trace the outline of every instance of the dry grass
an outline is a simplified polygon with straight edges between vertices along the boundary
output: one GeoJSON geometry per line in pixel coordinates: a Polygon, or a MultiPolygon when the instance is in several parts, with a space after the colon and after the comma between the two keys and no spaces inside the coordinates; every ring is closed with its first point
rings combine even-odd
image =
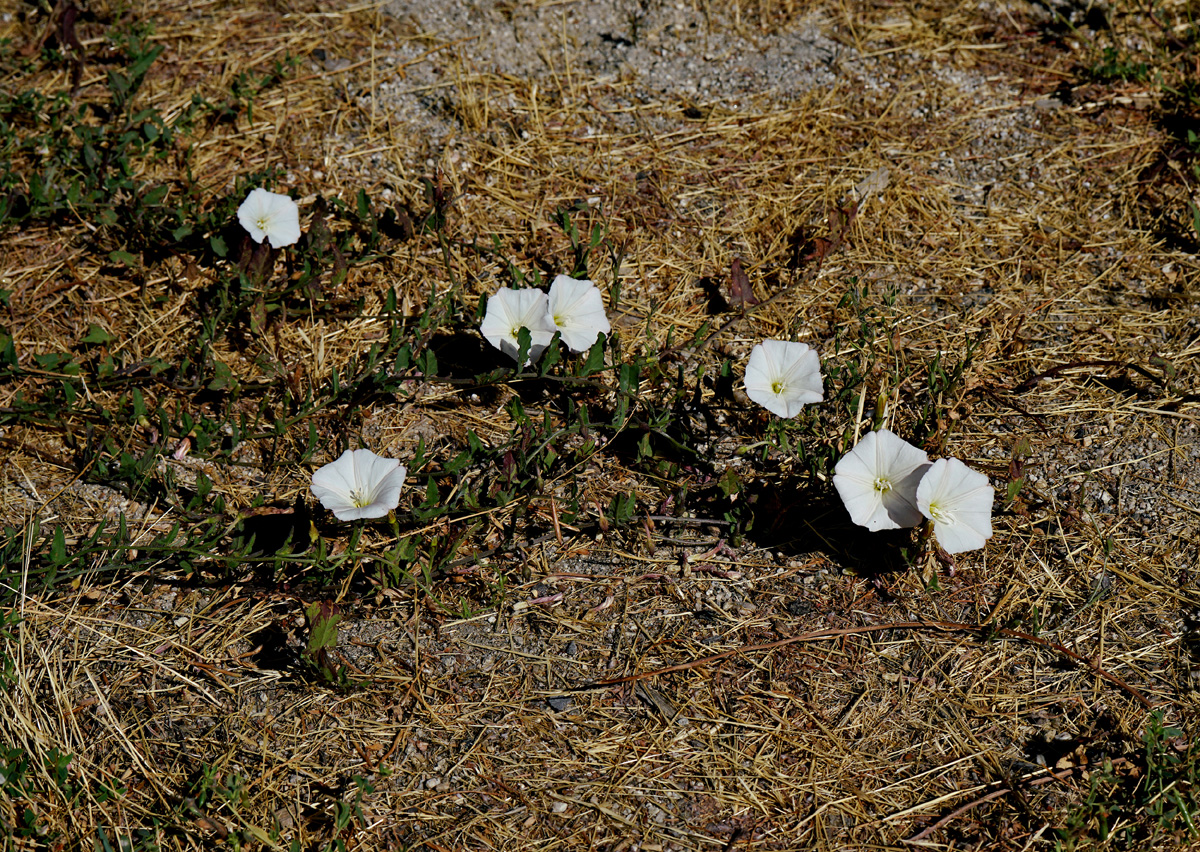
{"type": "MultiPolygon", "coordinates": [[[[578,199],[601,199],[578,223],[603,222],[624,256],[622,300],[612,319],[632,352],[656,353],[734,315],[709,315],[700,279],[726,287],[731,261],[740,256],[764,305],[696,353],[676,352],[670,369],[737,363],[761,337],[796,335],[834,362],[860,358],[870,372],[867,411],[886,374],[911,372],[890,394],[893,428],[913,429],[935,354],[954,364],[978,346],[954,398],[941,398],[930,443],[1005,482],[1018,439],[1032,444],[1022,499],[995,518],[995,538],[938,579],[877,564],[827,489],[814,494],[786,456],[738,461],[761,506],[760,523],[736,550],[721,548],[721,521],[649,521],[611,532],[555,530],[552,499],[519,521],[528,545],[443,576],[435,593],[347,582],[319,592],[345,613],[338,650],[357,686],[339,691],[304,678],[292,665],[314,589],[103,570],[44,595],[16,594],[15,682],[0,694],[0,740],[35,756],[36,818],[58,835],[49,848],[92,848],[92,838],[147,829],[162,849],[206,848],[244,836],[250,848],[543,849],[1047,849],[1103,756],[1131,762],[1151,706],[1187,728],[1197,716],[1195,636],[1197,489],[1194,263],[1157,211],[1194,189],[1185,169],[1161,165],[1174,143],[1120,84],[1062,109],[1032,106],[1074,76],[1077,56],[1045,45],[1027,18],[991,26],[973,4],[919,13],[826,5],[825,30],[861,55],[895,59],[889,86],[872,93],[853,80],[778,103],[704,104],[701,118],[678,121],[682,103],[634,99],[621,79],[593,80],[564,63],[555,89],[447,60],[461,134],[437,164],[455,201],[444,256],[435,239],[404,241],[324,295],[363,309],[340,320],[295,315],[218,353],[244,384],[286,375],[311,388],[388,334],[381,294],[394,286],[409,317],[457,284],[469,309],[502,279],[503,263],[468,247],[498,234],[519,267],[564,269],[572,258],[554,211],[578,199]],[[858,209],[843,244],[819,266],[797,262],[805,237],[827,234],[827,211],[883,166],[890,185],[858,209]],[[838,303],[854,281],[880,320],[859,350],[857,317],[838,303]],[[69,796],[42,765],[52,748],[71,756],[69,796]],[[339,805],[356,800],[356,775],[372,783],[349,827],[338,823],[339,805]],[[243,785],[202,805],[195,792],[206,771],[215,786],[243,785]],[[438,603],[462,600],[479,611],[457,618],[438,603]]],[[[190,157],[202,197],[230,192],[237,175],[280,164],[300,194],[351,197],[357,187],[418,203],[425,150],[402,124],[348,90],[404,76],[378,62],[380,32],[452,54],[434,35],[399,31],[372,4],[331,13],[313,5],[141,5],[166,49],[139,98],[170,115],[199,87],[218,100],[241,71],[266,72],[282,55],[355,57],[338,71],[306,58],[290,80],[256,100],[252,120],[205,129],[190,157]]],[[[96,322],[135,360],[182,358],[209,273],[173,258],[137,273],[102,262],[81,223],[5,232],[0,271],[13,306],[5,322],[22,357],[70,350],[96,322]]],[[[175,511],[82,481],[75,448],[90,425],[10,421],[1,435],[3,501],[10,523],[63,527],[70,546],[119,512],[145,537],[174,523],[175,511]]],[[[409,397],[312,415],[330,456],[338,430],[351,429],[377,451],[409,459],[421,440],[446,460],[465,446],[467,429],[496,444],[509,434],[504,387],[482,402],[460,386],[430,381],[409,397]]],[[[236,465],[177,461],[178,477],[206,473],[227,501],[230,523],[262,493],[277,508],[307,497],[306,423],[276,442],[248,442],[236,465]]],[[[615,453],[598,453],[581,481],[598,513],[618,492],[636,493],[647,516],[674,491],[615,453]]],[[[702,388],[718,415],[710,450],[734,465],[734,448],[762,440],[768,419],[702,388]]],[[[792,3],[741,4],[736,26],[766,33],[793,19],[792,3]]],[[[854,411],[828,405],[812,416],[813,431],[833,437],[867,428],[854,411]]],[[[216,401],[160,385],[146,404],[216,414],[216,401]]],[[[485,518],[469,550],[487,552],[517,515],[502,509],[485,518]]],[[[34,376],[0,389],[5,411],[54,376],[34,376]]],[[[21,45],[39,33],[16,19],[4,34],[21,45]]],[[[369,531],[365,552],[382,555],[391,541],[369,531]]],[[[345,546],[345,528],[321,525],[331,547],[345,546]]],[[[120,393],[95,392],[96,411],[117,405],[120,393]]],[[[103,78],[88,66],[81,98],[103,78]]]]}

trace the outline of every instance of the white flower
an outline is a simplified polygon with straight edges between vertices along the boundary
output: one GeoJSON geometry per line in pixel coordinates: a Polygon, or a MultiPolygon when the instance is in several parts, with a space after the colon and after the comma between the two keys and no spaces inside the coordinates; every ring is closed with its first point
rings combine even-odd
{"type": "Polygon", "coordinates": [[[261,188],[253,189],[238,209],[238,220],[256,242],[262,243],[265,237],[274,249],[294,244],[300,238],[299,209],[296,203],[287,195],[275,193],[261,188]]]}
{"type": "Polygon", "coordinates": [[[593,346],[601,333],[611,334],[611,326],[607,318],[600,290],[589,280],[577,280],[561,274],[554,279],[549,289],[548,310],[550,321],[570,350],[575,353],[587,351],[593,346]]]}
{"type": "Polygon", "coordinates": [[[992,534],[990,519],[994,493],[986,475],[971,469],[958,459],[950,458],[935,461],[922,480],[917,490],[917,505],[923,515],[933,521],[935,534],[940,545],[949,555],[981,548],[992,534]]]}
{"type": "Polygon", "coordinates": [[[745,371],[745,390],[750,399],[782,418],[791,418],[797,416],[804,404],[818,402],[824,398],[819,358],[816,352],[803,343],[774,340],[765,340],[752,349],[745,371]]]}
{"type": "Polygon", "coordinates": [[[367,449],[346,450],[337,460],[323,466],[314,473],[311,485],[312,494],[341,521],[383,517],[398,505],[401,488],[407,469],[397,460],[379,456],[367,449]]]}
{"type": "Polygon", "coordinates": [[[526,362],[518,366],[523,367],[537,360],[553,338],[555,330],[547,313],[547,295],[538,289],[514,289],[502,288],[489,297],[480,330],[489,343],[514,359],[518,358],[519,350],[518,335],[522,326],[530,331],[531,345],[526,362]]]}
{"type": "Polygon", "coordinates": [[[925,452],[903,440],[886,428],[864,436],[855,447],[836,464],[833,483],[853,521],[873,531],[917,526],[923,516],[917,506],[918,485],[930,466],[925,452]]]}

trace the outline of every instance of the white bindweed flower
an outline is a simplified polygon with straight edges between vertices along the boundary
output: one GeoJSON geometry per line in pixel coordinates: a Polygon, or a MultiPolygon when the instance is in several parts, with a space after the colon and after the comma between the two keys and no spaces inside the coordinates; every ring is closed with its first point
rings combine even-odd
{"type": "Polygon", "coordinates": [[[823,399],[823,388],[818,354],[804,343],[775,340],[765,340],[752,349],[745,371],[745,389],[749,398],[780,417],[789,418],[797,416],[805,404],[818,402],[823,399]]]}
{"type": "Polygon", "coordinates": [[[549,288],[548,307],[549,319],[569,349],[575,353],[585,352],[593,346],[601,333],[611,334],[611,326],[607,318],[600,290],[589,280],[579,280],[560,274],[554,280],[549,288]]]}
{"type": "Polygon", "coordinates": [[[488,298],[485,316],[479,329],[489,343],[515,360],[519,353],[518,335],[522,326],[530,331],[531,343],[527,359],[521,368],[536,361],[552,340],[555,330],[547,313],[547,295],[538,289],[517,289],[502,288],[488,298]]]}
{"type": "Polygon", "coordinates": [[[930,466],[925,452],[903,440],[886,428],[864,436],[855,447],[836,464],[833,483],[854,523],[874,531],[916,526],[922,521],[922,514],[917,505],[918,486],[930,466]]]}
{"type": "Polygon", "coordinates": [[[260,188],[253,189],[238,209],[238,220],[256,242],[262,243],[264,239],[268,239],[272,247],[277,249],[293,244],[299,240],[301,233],[299,222],[299,209],[296,203],[287,195],[276,193],[260,188]]]}
{"type": "Polygon", "coordinates": [[[382,457],[366,449],[346,450],[337,460],[323,466],[313,474],[311,486],[312,494],[341,521],[383,517],[398,505],[400,492],[407,470],[398,460],[382,457]]]}
{"type": "Polygon", "coordinates": [[[986,475],[971,469],[957,458],[936,460],[924,476],[917,490],[917,505],[923,515],[933,521],[935,534],[940,545],[949,555],[984,547],[986,541],[992,534],[990,518],[994,492],[986,475]]]}

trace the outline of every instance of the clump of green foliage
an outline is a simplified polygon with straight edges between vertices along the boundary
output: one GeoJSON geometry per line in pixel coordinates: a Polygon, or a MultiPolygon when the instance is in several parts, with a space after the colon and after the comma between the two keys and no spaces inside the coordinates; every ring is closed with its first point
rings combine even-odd
{"type": "Polygon", "coordinates": [[[1133,762],[1133,769],[1117,768],[1110,759],[1091,775],[1089,791],[1083,802],[1074,808],[1057,834],[1056,848],[1065,852],[1086,849],[1138,850],[1168,843],[1182,847],[1200,835],[1200,751],[1194,738],[1186,737],[1180,728],[1165,724],[1162,711],[1155,710],[1144,726],[1141,752],[1133,762]]]}

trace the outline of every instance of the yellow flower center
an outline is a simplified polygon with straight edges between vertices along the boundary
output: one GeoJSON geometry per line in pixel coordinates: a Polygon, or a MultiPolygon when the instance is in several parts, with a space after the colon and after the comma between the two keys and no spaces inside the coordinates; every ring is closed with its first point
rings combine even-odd
{"type": "Polygon", "coordinates": [[[771,390],[773,394],[778,395],[783,393],[786,388],[785,384],[781,380],[777,380],[771,383],[771,390]]]}
{"type": "Polygon", "coordinates": [[[351,490],[350,493],[351,503],[357,508],[363,508],[370,505],[371,501],[364,492],[357,490],[351,490]]]}
{"type": "Polygon", "coordinates": [[[875,490],[881,493],[887,493],[893,488],[892,484],[888,478],[880,476],[876,478],[873,484],[875,490]]]}
{"type": "Polygon", "coordinates": [[[937,523],[952,523],[954,519],[952,514],[937,505],[937,503],[931,502],[929,506],[929,516],[937,523]]]}

